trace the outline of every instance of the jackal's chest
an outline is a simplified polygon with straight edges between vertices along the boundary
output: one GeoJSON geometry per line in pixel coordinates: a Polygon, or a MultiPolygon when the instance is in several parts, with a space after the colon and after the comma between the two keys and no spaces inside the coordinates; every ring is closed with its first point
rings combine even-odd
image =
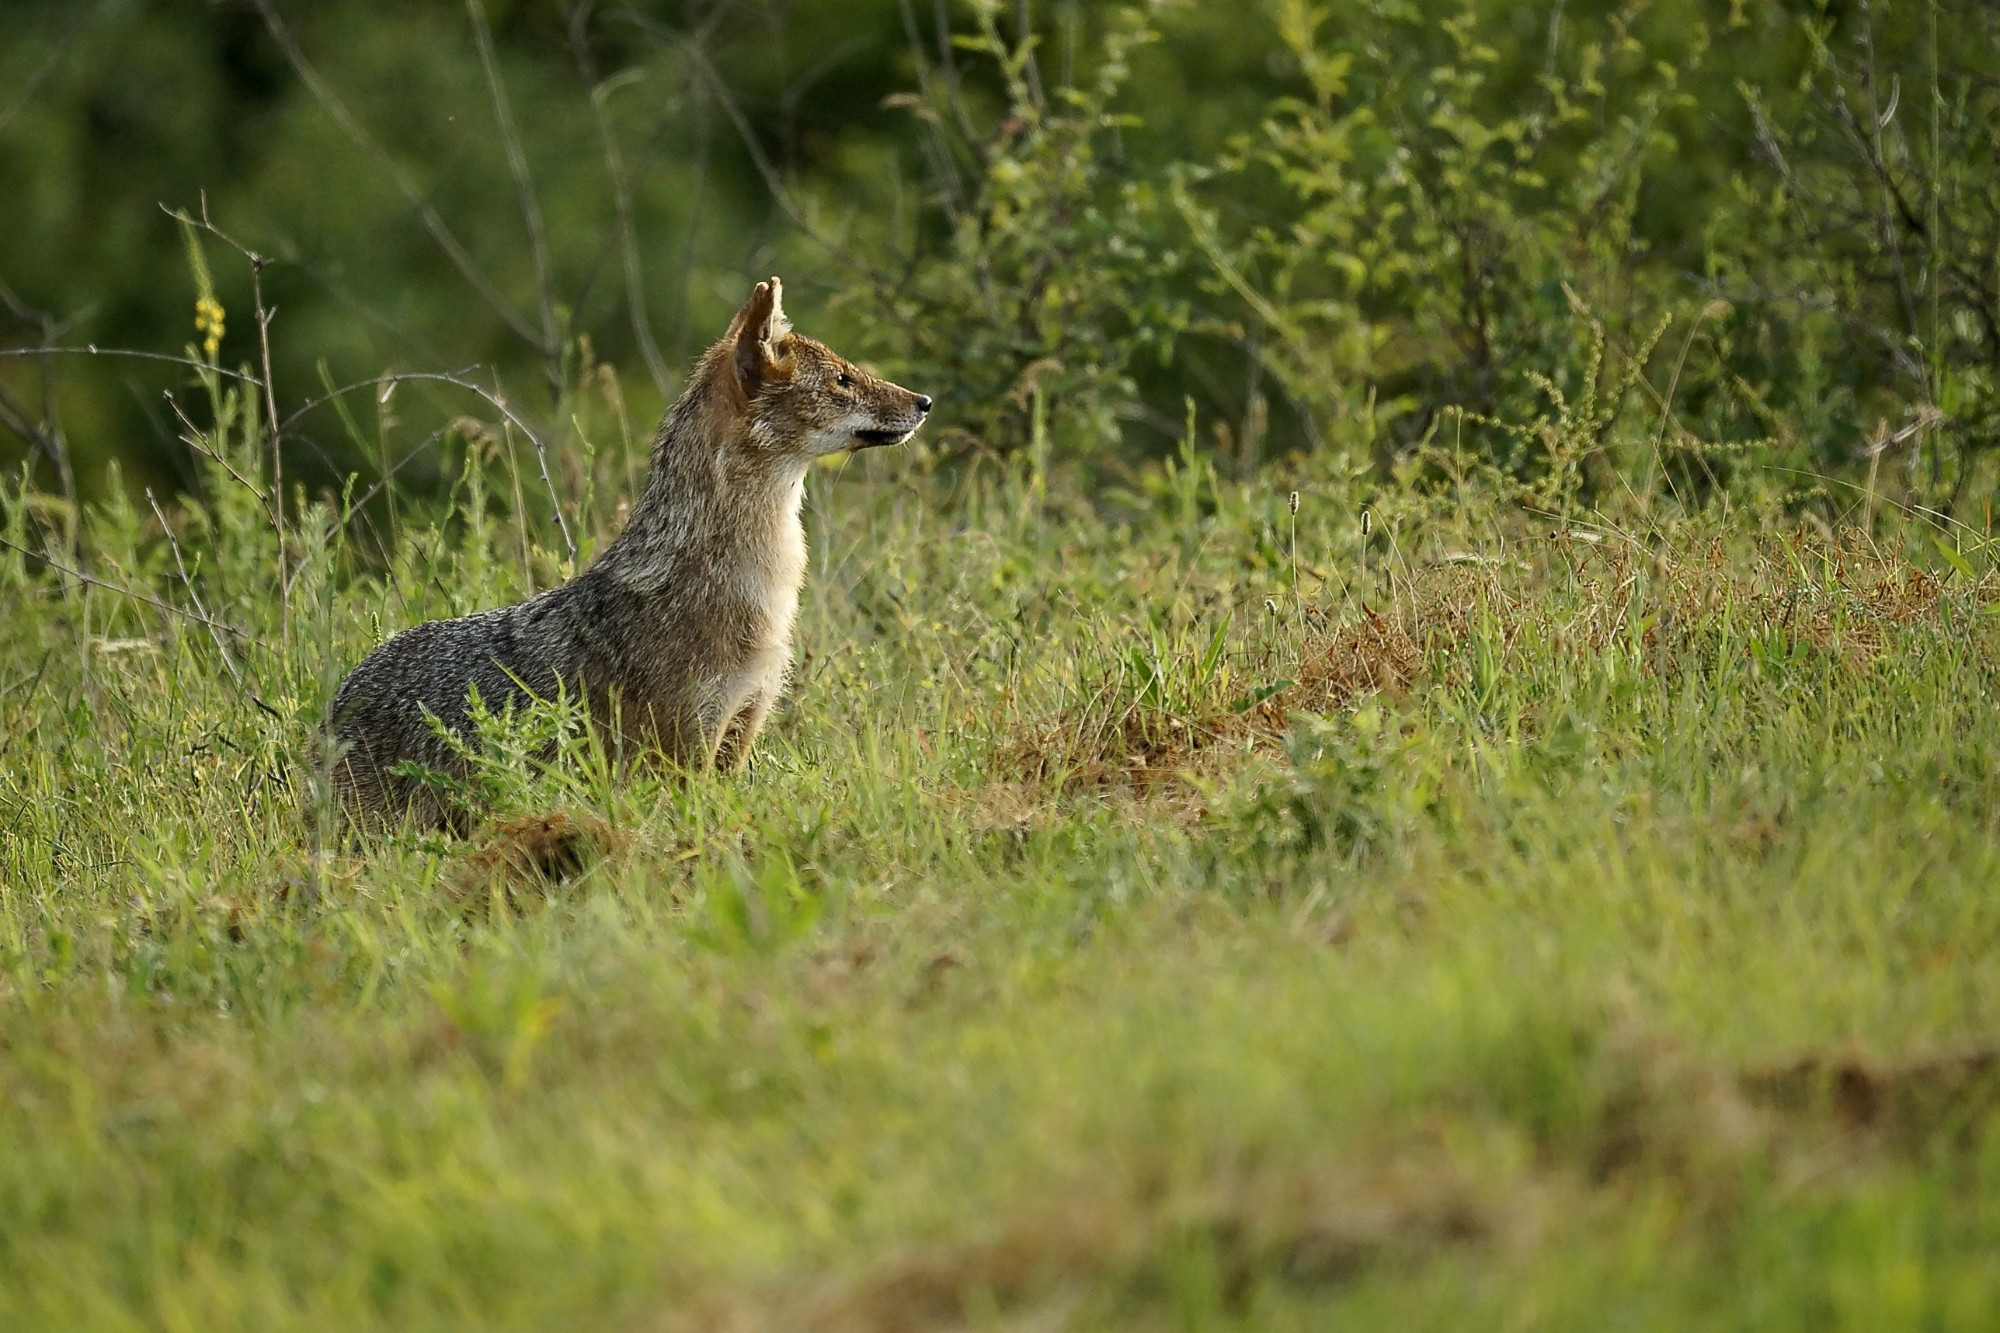
{"type": "Polygon", "coordinates": [[[774,524],[746,546],[732,568],[722,600],[730,607],[744,661],[741,666],[753,670],[775,667],[781,671],[789,656],[807,564],[807,548],[802,525],[794,515],[789,522],[774,524]]]}

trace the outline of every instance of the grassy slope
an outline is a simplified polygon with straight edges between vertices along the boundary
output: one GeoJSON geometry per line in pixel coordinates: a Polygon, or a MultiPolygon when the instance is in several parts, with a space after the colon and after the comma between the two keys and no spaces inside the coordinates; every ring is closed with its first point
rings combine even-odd
{"type": "MultiPolygon", "coordinates": [[[[390,584],[329,584],[337,558],[301,540],[289,626],[273,606],[269,542],[240,498],[182,535],[208,610],[254,631],[237,683],[205,631],[106,592],[61,592],[0,558],[0,1153],[0,1327],[1268,1328],[1379,1327],[1977,1327],[2000,1299],[2000,1093],[1985,1062],[2000,1032],[1997,633],[1969,576],[1921,573],[1864,545],[1785,536],[1570,534],[1410,504],[1383,511],[1364,566],[1352,514],[1308,486],[1294,545],[1285,499],[1179,470],[1093,512],[1005,480],[932,505],[883,458],[818,491],[802,679],[750,779],[608,788],[580,770],[492,783],[504,814],[570,811],[591,869],[548,886],[485,834],[478,851],[404,838],[314,859],[295,788],[304,718],[382,627],[519,594],[519,533],[475,518],[444,544],[413,535],[390,584]]],[[[187,604],[171,553],[117,513],[95,523],[99,575],[187,604]]]]}

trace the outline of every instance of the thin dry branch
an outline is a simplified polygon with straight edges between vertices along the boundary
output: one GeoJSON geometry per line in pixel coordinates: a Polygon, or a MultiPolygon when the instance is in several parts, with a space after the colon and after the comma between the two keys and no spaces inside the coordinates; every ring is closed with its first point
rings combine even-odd
{"type": "Polygon", "coordinates": [[[373,499],[386,491],[394,477],[407,465],[428,450],[454,427],[446,426],[432,431],[426,438],[405,452],[394,464],[383,470],[377,481],[346,504],[347,513],[360,514],[373,499]]]}
{"type": "Polygon", "coordinates": [[[120,357],[165,362],[214,373],[222,377],[261,387],[263,383],[257,376],[227,369],[187,357],[127,349],[101,348],[94,345],[80,347],[55,346],[30,348],[0,348],[0,358],[33,357],[62,355],[120,357]]]}
{"type": "Polygon", "coordinates": [[[465,0],[498,131],[528,239],[541,332],[540,344],[544,357],[551,401],[560,401],[562,391],[561,335],[557,325],[556,305],[544,223],[528,165],[498,67],[491,32],[482,0],[465,0]]]}
{"type": "Polygon", "coordinates": [[[258,332],[262,375],[260,387],[268,437],[270,480],[267,514],[273,526],[277,552],[281,642],[290,643],[289,593],[291,581],[286,544],[282,457],[283,432],[276,408],[268,328],[275,313],[264,301],[261,279],[267,258],[234,238],[210,221],[205,192],[200,197],[200,214],[198,218],[162,205],[162,209],[184,225],[210,234],[238,253],[247,262],[252,276],[253,305],[258,332]]]}
{"type": "Polygon", "coordinates": [[[193,622],[226,632],[243,641],[262,648],[269,647],[261,639],[227,623],[111,582],[64,564],[44,553],[0,536],[0,546],[41,562],[58,573],[88,585],[126,597],[193,622]]]}
{"type": "Polygon", "coordinates": [[[163,395],[170,408],[183,427],[182,442],[223,468],[230,477],[256,497],[261,505],[266,506],[268,515],[269,497],[265,490],[240,472],[228,458],[204,443],[203,434],[188,417],[170,391],[163,395]]]}
{"type": "Polygon", "coordinates": [[[662,397],[670,396],[671,380],[652,330],[646,305],[641,260],[633,216],[631,179],[606,110],[609,95],[619,87],[638,76],[637,71],[625,71],[609,79],[601,79],[589,39],[588,22],[592,5],[584,2],[566,10],[566,31],[574,60],[586,84],[595,129],[612,189],[615,220],[626,287],[628,311],[636,341],[649,373],[662,397]]]}
{"type": "Polygon", "coordinates": [[[464,377],[463,373],[427,372],[398,372],[351,383],[309,400],[293,412],[282,424],[287,430],[310,411],[357,391],[409,382],[434,382],[452,385],[478,396],[500,414],[505,421],[522,432],[530,441],[536,457],[540,477],[551,499],[555,518],[569,558],[574,562],[578,552],[560,497],[548,468],[546,438],[508,405],[504,396],[464,377]]]}
{"type": "Polygon", "coordinates": [[[149,486],[145,491],[148,503],[168,542],[182,582],[211,637],[226,668],[240,690],[260,709],[274,718],[282,716],[250,687],[226,642],[214,624],[208,621],[206,609],[193,582],[174,531],[149,486]]]}
{"type": "Polygon", "coordinates": [[[472,368],[454,372],[394,372],[350,383],[308,400],[283,420],[287,431],[304,416],[319,407],[363,389],[380,388],[408,382],[437,382],[454,386],[476,395],[491,406],[539,447],[543,445],[542,435],[510,407],[502,396],[465,377],[472,368]]]}
{"type": "MultiPolygon", "coordinates": [[[[43,453],[55,469],[62,496],[74,517],[78,497],[66,434],[62,426],[53,363],[48,351],[54,346],[58,331],[57,321],[49,312],[32,307],[20,299],[8,285],[0,281],[0,301],[14,317],[37,328],[40,339],[38,362],[41,403],[39,417],[9,395],[5,396],[9,414],[5,426],[43,453]]],[[[80,545],[75,548],[80,556],[80,545]]]]}
{"type": "Polygon", "coordinates": [[[378,141],[364,128],[306,58],[270,0],[252,0],[271,35],[288,62],[330,118],[356,146],[373,159],[403,197],[426,230],[473,289],[513,333],[546,357],[550,353],[535,329],[515,313],[428,201],[378,141]]]}

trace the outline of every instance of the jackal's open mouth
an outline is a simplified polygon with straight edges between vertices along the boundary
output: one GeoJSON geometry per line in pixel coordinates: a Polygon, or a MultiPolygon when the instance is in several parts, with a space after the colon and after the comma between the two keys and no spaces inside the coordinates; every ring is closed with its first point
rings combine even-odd
{"type": "Polygon", "coordinates": [[[862,447],[875,447],[899,444],[915,432],[909,430],[870,429],[856,431],[853,436],[860,442],[862,447]]]}

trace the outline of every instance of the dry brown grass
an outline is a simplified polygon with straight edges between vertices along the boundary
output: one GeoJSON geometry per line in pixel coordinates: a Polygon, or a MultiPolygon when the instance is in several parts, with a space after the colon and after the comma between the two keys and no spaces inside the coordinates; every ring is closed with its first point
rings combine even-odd
{"type": "MultiPolygon", "coordinates": [[[[1072,690],[1064,708],[1022,726],[996,754],[1001,777],[1059,791],[1125,789],[1144,795],[1180,787],[1274,747],[1299,713],[1339,713],[1371,694],[1399,696],[1463,667],[1475,639],[1506,656],[1530,635],[1549,653],[1584,656],[1636,649],[1640,668],[1654,675],[1673,676],[1772,644],[1865,669],[1892,645],[1896,630],[1938,617],[1951,582],[1854,535],[1832,540],[1807,533],[1765,545],[1749,557],[1714,540],[1679,549],[1591,531],[1550,534],[1525,551],[1533,560],[1448,559],[1391,576],[1375,606],[1344,617],[1325,610],[1307,617],[1295,646],[1267,646],[1239,664],[1241,677],[1283,682],[1251,705],[1213,689],[1171,708],[1135,683],[1117,662],[1072,690]]],[[[1204,626],[1192,626],[1186,642],[1205,642],[1204,626]]]]}
{"type": "Polygon", "coordinates": [[[1189,778],[1226,768],[1283,737],[1295,712],[1336,712],[1372,692],[1404,692],[1417,680],[1423,663],[1420,644],[1404,627],[1389,617],[1369,610],[1353,621],[1333,623],[1310,631],[1293,665],[1283,666],[1268,654],[1257,670],[1265,676],[1285,669],[1291,677],[1277,690],[1246,708],[1219,694],[1190,707],[1169,708],[1121,692],[1116,681],[1101,682],[1079,706],[1023,732],[1001,748],[998,757],[1001,772],[1031,784],[1053,783],[1062,790],[1125,787],[1148,793],[1184,786],[1189,778]]]}
{"type": "MultiPolygon", "coordinates": [[[[1561,627],[1561,642],[1575,651],[1601,652],[1632,631],[1635,610],[1651,616],[1641,635],[1648,670],[1674,672],[1712,643],[1725,618],[1737,638],[1777,630],[1787,640],[1859,667],[1868,665],[1886,649],[1894,630],[1937,616],[1950,583],[1938,571],[1920,567],[1853,532],[1834,539],[1803,532],[1784,542],[1766,542],[1748,559],[1715,538],[1686,548],[1648,547],[1620,538],[1583,543],[1576,534],[1551,536],[1548,543],[1574,587],[1578,609],[1561,627]],[[1632,594],[1644,581],[1644,601],[1635,605],[1632,594]]],[[[1511,597],[1502,603],[1518,610],[1523,601],[1511,597]]]]}
{"type": "Polygon", "coordinates": [[[499,900],[518,906],[524,895],[542,894],[580,875],[626,845],[627,839],[597,816],[561,811],[504,819],[485,830],[471,847],[459,854],[446,881],[451,895],[469,905],[499,900]]]}
{"type": "Polygon", "coordinates": [[[1985,1047],[1895,1062],[1872,1061],[1859,1054],[1806,1053],[1790,1061],[1750,1073],[1742,1080],[1748,1094],[1782,1113],[1826,1118],[1859,1134],[1880,1137],[1900,1147],[1915,1148],[1943,1136],[1956,1139],[1975,1134],[2000,1102],[2000,1051],[1985,1047]]]}
{"type": "Polygon", "coordinates": [[[1275,1271],[1300,1284],[1339,1283],[1380,1262],[1416,1259],[1444,1245],[1532,1242],[1545,1214],[1539,1185],[1522,1178],[1502,1190],[1476,1182],[1439,1150],[1428,1148],[1298,1171],[1245,1162],[1216,1164],[1198,1180],[1174,1182],[1157,1163],[1137,1163],[1106,1180],[1078,1183],[1022,1207],[986,1238],[937,1242],[894,1253],[860,1270],[729,1305],[680,1312],[665,1325],[670,1329],[810,1330],[814,1333],[923,1333],[985,1325],[982,1311],[1014,1317],[1064,1312],[1085,1288],[1111,1282],[1139,1292],[1160,1288],[1175,1254],[1198,1246],[1212,1256],[1226,1303],[1240,1304],[1259,1275],[1275,1271]]]}
{"type": "Polygon", "coordinates": [[[1177,1256],[1201,1249],[1219,1281],[1223,1302],[1238,1309],[1259,1277],[1307,1286],[1339,1284],[1381,1264],[1417,1263],[1448,1246],[1530,1250],[1558,1225],[1584,1225],[1597,1201],[1617,1198],[1636,1178],[1672,1178],[1688,1196],[1725,1211],[1739,1205],[1748,1162],[1774,1163],[1792,1188],[1812,1188],[1889,1154],[1916,1154],[1976,1144],[1976,1130],[2000,1105],[2000,1054],[1984,1049],[1894,1063],[1816,1051],[1744,1072],[1704,1064],[1678,1044],[1622,1023],[1600,1052],[1605,1095],[1599,1124],[1586,1138],[1545,1143],[1532,1164],[1481,1178],[1427,1134],[1330,1162],[1287,1165],[1254,1159],[1213,1163],[1193,1181],[1143,1159],[1104,1179],[1078,1182],[1023,1204],[985,1236],[911,1246],[847,1273],[730,1295],[675,1312],[664,1327],[824,1333],[935,1333],[972,1327],[1066,1327],[1083,1292],[1123,1291],[1139,1302],[1159,1293],[1177,1256]]]}

